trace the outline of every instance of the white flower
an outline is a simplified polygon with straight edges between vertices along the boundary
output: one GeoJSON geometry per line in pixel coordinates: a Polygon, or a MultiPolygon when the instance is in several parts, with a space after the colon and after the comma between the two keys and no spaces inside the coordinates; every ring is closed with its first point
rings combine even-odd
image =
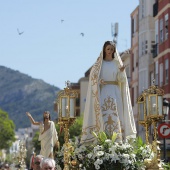
{"type": "Polygon", "coordinates": [[[87,155],[89,159],[90,158],[92,157],[92,153],[90,153],[87,155]]]}
{"type": "Polygon", "coordinates": [[[76,159],[76,155],[73,155],[72,158],[74,161],[76,159]]]}
{"type": "Polygon", "coordinates": [[[117,163],[115,162],[119,160],[120,160],[120,159],[116,153],[114,154],[110,154],[111,162],[117,163]]]}
{"type": "Polygon", "coordinates": [[[109,160],[110,156],[110,154],[109,153],[105,153],[104,160],[109,160]]]}
{"type": "Polygon", "coordinates": [[[83,145],[80,146],[80,151],[83,152],[86,150],[86,147],[83,145]]]}
{"type": "Polygon", "coordinates": [[[77,147],[74,151],[75,154],[78,154],[80,151],[79,147],[78,149],[77,147]]]}
{"type": "Polygon", "coordinates": [[[95,169],[98,169],[96,170],[100,169],[100,166],[99,165],[95,165],[95,169]]]}
{"type": "Polygon", "coordinates": [[[80,154],[78,154],[78,158],[81,159],[84,157],[80,154]]]}
{"type": "Polygon", "coordinates": [[[102,151],[99,151],[95,154],[99,157],[104,155],[104,152],[102,151]]]}
{"type": "Polygon", "coordinates": [[[102,159],[98,159],[93,163],[96,165],[100,165],[104,162],[103,161],[102,159]]]}
{"type": "Polygon", "coordinates": [[[136,155],[132,153],[131,156],[133,158],[137,157],[136,156],[136,155]]]}
{"type": "Polygon", "coordinates": [[[98,145],[96,146],[95,146],[93,150],[94,150],[94,152],[98,151],[103,149],[103,146],[98,145]]]}
{"type": "Polygon", "coordinates": [[[109,147],[109,152],[114,153],[115,153],[115,152],[117,148],[117,146],[116,145],[112,145],[110,149],[109,147]]]}
{"type": "MultiPolygon", "coordinates": [[[[96,170],[103,169],[103,163],[107,164],[110,166],[113,164],[118,162],[122,164],[123,167],[127,167],[124,169],[128,170],[135,169],[141,170],[145,170],[145,164],[144,160],[146,159],[150,159],[152,160],[155,156],[153,151],[152,150],[151,146],[143,144],[140,148],[133,142],[133,144],[126,142],[125,143],[121,142],[118,143],[109,139],[107,139],[103,142],[93,143],[93,146],[89,145],[88,147],[75,143],[74,147],[74,151],[75,152],[71,153],[71,158],[75,160],[77,159],[80,164],[79,165],[80,170],[89,170],[89,167],[90,169],[93,164],[96,170]],[[139,157],[136,156],[139,155],[139,157]],[[137,163],[140,162],[139,164],[137,163]]],[[[65,156],[64,155],[64,146],[62,149],[57,155],[61,157],[59,160],[61,164],[61,161],[63,166],[63,159],[60,159],[65,156]]],[[[57,164],[59,165],[58,161],[57,164]]],[[[60,170],[62,169],[57,168],[60,170]]]]}
{"type": "Polygon", "coordinates": [[[105,142],[107,143],[111,143],[113,142],[109,139],[106,139],[105,142]]]}

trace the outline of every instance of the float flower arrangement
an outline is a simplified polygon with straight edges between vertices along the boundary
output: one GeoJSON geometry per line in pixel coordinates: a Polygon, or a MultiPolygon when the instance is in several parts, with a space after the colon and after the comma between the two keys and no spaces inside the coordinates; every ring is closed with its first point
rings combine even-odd
{"type": "MultiPolygon", "coordinates": [[[[146,167],[144,161],[146,159],[153,159],[154,155],[152,151],[150,146],[145,144],[142,140],[141,138],[131,139],[127,141],[124,143],[116,143],[117,133],[113,133],[112,138],[108,139],[106,134],[103,132],[101,132],[97,135],[95,132],[94,134],[98,141],[94,144],[89,146],[80,145],[80,143],[76,141],[77,142],[72,143],[73,148],[74,146],[74,150],[71,154],[71,160],[75,160],[78,162],[80,170],[111,170],[115,169],[124,170],[144,170],[146,167]]],[[[62,148],[56,155],[57,169],[63,168],[63,162],[64,148],[62,148]]]]}

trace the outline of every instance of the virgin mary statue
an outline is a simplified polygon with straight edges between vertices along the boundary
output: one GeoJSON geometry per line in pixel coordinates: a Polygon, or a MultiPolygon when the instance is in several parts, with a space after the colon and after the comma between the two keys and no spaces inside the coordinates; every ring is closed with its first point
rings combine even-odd
{"type": "Polygon", "coordinates": [[[129,88],[126,73],[121,59],[114,43],[110,41],[106,41],[104,44],[103,49],[99,56],[97,60],[92,67],[90,72],[88,89],[84,113],[83,126],[82,130],[81,143],[86,143],[93,142],[95,139],[93,132],[105,132],[108,136],[112,136],[113,132],[117,132],[117,141],[122,141],[128,138],[136,138],[136,128],[134,118],[129,91],[129,88]]]}

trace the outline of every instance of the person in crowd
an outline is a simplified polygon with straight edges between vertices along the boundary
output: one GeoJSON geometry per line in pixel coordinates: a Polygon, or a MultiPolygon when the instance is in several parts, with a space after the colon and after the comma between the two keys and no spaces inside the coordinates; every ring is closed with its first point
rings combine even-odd
{"type": "Polygon", "coordinates": [[[4,168],[4,170],[10,170],[10,167],[8,163],[5,163],[4,168]]]}
{"type": "Polygon", "coordinates": [[[41,170],[56,170],[56,163],[54,159],[50,158],[46,158],[42,160],[40,164],[41,170]]]}
{"type": "Polygon", "coordinates": [[[103,49],[94,65],[92,67],[90,72],[88,88],[85,107],[84,114],[82,133],[81,139],[81,143],[88,143],[93,141],[96,139],[92,132],[105,132],[110,138],[114,132],[118,133],[117,134],[117,141],[122,141],[127,138],[136,138],[136,128],[132,108],[127,78],[125,70],[125,66],[124,66],[114,43],[111,41],[106,41],[103,46],[103,49]]]}
{"type": "Polygon", "coordinates": [[[45,157],[53,158],[53,151],[55,146],[57,149],[58,145],[59,147],[58,134],[56,130],[55,125],[53,121],[51,121],[50,114],[50,112],[49,111],[45,111],[43,115],[43,122],[44,123],[35,121],[29,112],[26,112],[26,113],[30,120],[33,125],[39,125],[40,127],[39,141],[41,141],[41,148],[40,155],[43,155],[45,157]]]}
{"type": "Polygon", "coordinates": [[[34,170],[40,170],[40,164],[44,157],[45,156],[39,155],[38,155],[34,157],[33,162],[33,167],[32,165],[33,169],[34,170]]]}

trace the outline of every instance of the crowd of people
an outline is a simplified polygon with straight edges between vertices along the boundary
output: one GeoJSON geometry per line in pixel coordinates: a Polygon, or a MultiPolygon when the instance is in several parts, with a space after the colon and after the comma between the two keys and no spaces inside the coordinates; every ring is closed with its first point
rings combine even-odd
{"type": "Polygon", "coordinates": [[[9,164],[5,162],[6,163],[1,163],[0,166],[0,170],[9,170],[10,169],[10,165],[9,164]]]}
{"type": "MultiPolygon", "coordinates": [[[[54,159],[52,158],[46,158],[42,155],[38,155],[34,157],[33,158],[31,162],[31,166],[27,168],[24,169],[27,170],[25,169],[31,170],[57,170],[56,167],[56,163],[54,159]]],[[[5,164],[1,164],[0,166],[0,170],[12,170],[16,169],[14,170],[20,169],[20,166],[19,168],[16,164],[14,168],[13,164],[3,163],[5,164]]]]}
{"type": "Polygon", "coordinates": [[[34,161],[32,163],[32,169],[30,170],[56,170],[56,164],[54,159],[50,158],[45,158],[45,157],[41,155],[37,155],[36,157],[35,155],[34,161]]]}

